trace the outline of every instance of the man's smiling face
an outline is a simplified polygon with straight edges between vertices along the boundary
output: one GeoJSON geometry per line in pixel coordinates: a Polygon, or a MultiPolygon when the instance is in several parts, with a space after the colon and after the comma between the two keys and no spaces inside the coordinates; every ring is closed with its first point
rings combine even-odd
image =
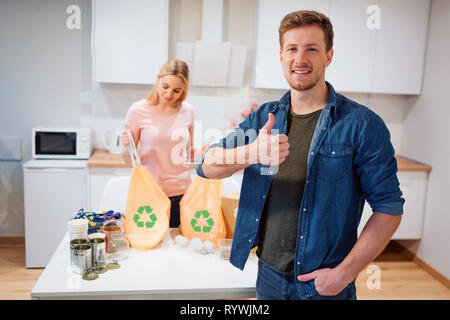
{"type": "Polygon", "coordinates": [[[320,81],[325,81],[325,69],[331,62],[333,54],[332,49],[327,52],[323,30],[319,26],[313,25],[308,25],[295,28],[287,31],[283,36],[283,45],[280,51],[280,59],[285,77],[287,81],[292,89],[301,91],[311,89],[320,81]]]}

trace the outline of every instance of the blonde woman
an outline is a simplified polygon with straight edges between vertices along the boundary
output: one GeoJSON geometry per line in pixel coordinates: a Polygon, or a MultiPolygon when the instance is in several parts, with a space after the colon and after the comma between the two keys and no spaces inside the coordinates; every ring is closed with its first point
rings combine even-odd
{"type": "MultiPolygon", "coordinates": [[[[185,101],[189,86],[189,68],[185,62],[178,60],[170,60],[162,66],[153,89],[147,97],[132,104],[127,113],[125,121],[125,130],[131,131],[136,147],[140,142],[140,156],[142,165],[148,169],[151,175],[159,185],[171,201],[171,208],[170,227],[178,227],[180,223],[179,202],[191,182],[190,175],[190,170],[185,161],[194,158],[193,136],[195,115],[193,106],[185,101]]],[[[129,141],[126,131],[121,134],[121,139],[123,146],[122,156],[127,163],[132,163],[128,150],[129,141]]],[[[198,150],[200,156],[202,150],[198,150]]]]}

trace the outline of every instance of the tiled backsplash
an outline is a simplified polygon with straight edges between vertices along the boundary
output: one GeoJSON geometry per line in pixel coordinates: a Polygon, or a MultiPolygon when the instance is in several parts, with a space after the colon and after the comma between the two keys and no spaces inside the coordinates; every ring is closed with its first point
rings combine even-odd
{"type": "MultiPolygon", "coordinates": [[[[232,128],[230,120],[235,119],[239,124],[244,118],[240,115],[244,109],[250,108],[252,103],[261,104],[268,101],[278,100],[285,92],[280,90],[258,90],[252,88],[252,92],[242,92],[242,90],[221,92],[220,89],[207,90],[203,96],[200,88],[193,91],[186,100],[195,107],[196,119],[194,134],[194,145],[199,146],[216,140],[224,136],[232,128]]],[[[391,141],[397,153],[401,153],[401,144],[402,124],[414,97],[395,95],[344,93],[347,97],[367,106],[383,118],[391,134],[391,141]]],[[[94,128],[94,149],[105,149],[103,138],[113,130],[123,128],[124,119],[127,111],[133,100],[143,99],[142,93],[146,90],[139,93],[140,98],[136,98],[136,91],[128,95],[127,90],[123,90],[126,94],[119,104],[115,102],[110,108],[106,105],[106,101],[117,101],[109,99],[102,98],[98,107],[93,102],[94,115],[98,113],[99,117],[91,115],[81,119],[81,126],[94,128]],[[109,114],[104,110],[110,110],[109,114]]]]}
{"type": "MultiPolygon", "coordinates": [[[[227,130],[232,128],[230,120],[235,119],[237,123],[241,122],[243,118],[240,113],[246,108],[250,108],[253,101],[246,97],[199,96],[191,96],[186,100],[195,107],[196,120],[194,130],[194,145],[199,146],[203,144],[208,143],[214,138],[218,139],[224,136],[227,130]]],[[[105,149],[103,141],[105,134],[107,135],[112,130],[123,129],[125,116],[128,108],[124,108],[123,113],[123,118],[103,118],[83,117],[80,122],[81,127],[89,127],[93,129],[94,133],[94,149],[105,149]]]]}

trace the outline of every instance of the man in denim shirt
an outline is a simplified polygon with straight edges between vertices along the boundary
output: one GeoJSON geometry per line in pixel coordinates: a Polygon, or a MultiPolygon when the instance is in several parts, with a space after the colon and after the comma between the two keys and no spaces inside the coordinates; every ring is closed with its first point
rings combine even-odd
{"type": "Polygon", "coordinates": [[[335,92],[331,84],[325,81],[325,69],[332,62],[333,29],[328,17],[314,11],[298,11],[287,15],[280,24],[280,62],[290,89],[279,101],[265,103],[240,124],[237,130],[209,148],[203,156],[202,163],[197,166],[197,173],[203,177],[221,179],[243,169],[244,173],[230,261],[235,266],[243,270],[251,248],[258,246],[259,267],[256,288],[258,299],[356,299],[355,279],[359,273],[386,245],[400,223],[404,203],[396,174],[397,165],[388,130],[380,117],[367,108],[335,92]],[[374,211],[358,239],[357,230],[366,199],[374,211]]]}

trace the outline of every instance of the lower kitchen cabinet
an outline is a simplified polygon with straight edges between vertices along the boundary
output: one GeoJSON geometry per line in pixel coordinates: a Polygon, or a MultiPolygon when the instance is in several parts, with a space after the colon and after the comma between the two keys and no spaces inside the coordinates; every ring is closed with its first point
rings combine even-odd
{"type": "MultiPolygon", "coordinates": [[[[422,235],[423,224],[425,209],[425,205],[427,186],[428,172],[424,171],[400,171],[397,173],[400,184],[400,188],[403,193],[403,198],[405,199],[404,208],[404,213],[400,225],[392,237],[393,240],[408,239],[420,239],[422,235]]],[[[372,210],[366,201],[358,230],[358,235],[359,235],[372,214],[372,210]]]]}
{"type": "Polygon", "coordinates": [[[99,208],[103,193],[108,182],[110,178],[121,176],[131,176],[132,168],[124,167],[125,168],[105,167],[89,167],[89,207],[87,211],[98,211],[114,209],[115,208],[99,208]]]}

